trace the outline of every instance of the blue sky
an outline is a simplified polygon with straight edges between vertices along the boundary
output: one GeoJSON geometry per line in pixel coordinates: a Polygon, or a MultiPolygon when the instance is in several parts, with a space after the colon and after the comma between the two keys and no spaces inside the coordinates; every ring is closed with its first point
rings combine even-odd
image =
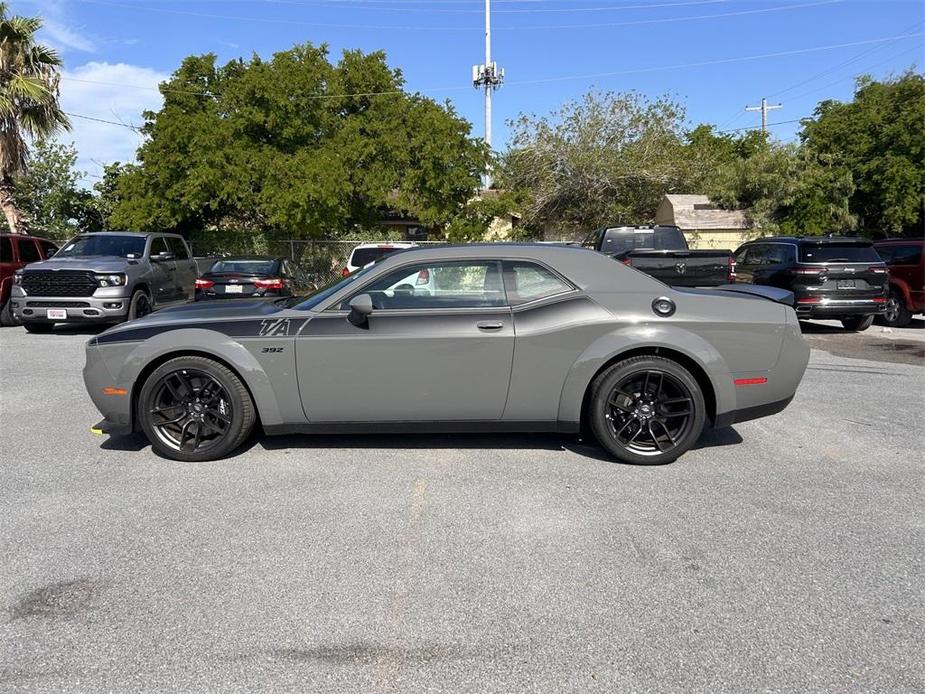
{"type": "MultiPolygon", "coordinates": [[[[686,104],[690,123],[710,122],[727,129],[757,126],[758,114],[743,111],[764,97],[785,107],[769,114],[771,124],[806,117],[821,98],[851,99],[854,75],[867,72],[880,76],[925,63],[925,2],[902,0],[493,0],[493,58],[506,69],[507,83],[494,97],[494,145],[503,150],[509,132],[504,122],[522,112],[544,114],[592,88],[620,91],[634,89],[651,96],[670,92],[686,104]]],[[[47,22],[41,38],[61,51],[66,64],[61,99],[70,113],[130,124],[140,122],[140,112],[160,103],[156,87],[188,54],[213,52],[225,60],[255,52],[266,56],[299,42],[328,43],[334,56],[347,48],[386,51],[390,64],[403,70],[409,88],[452,103],[474,125],[473,133],[482,135],[482,95],[470,86],[471,65],[484,61],[484,0],[23,0],[11,3],[12,12],[41,15],[47,22]]],[[[105,162],[130,159],[140,140],[129,128],[74,118],[74,131],[62,139],[75,141],[80,153],[80,166],[93,177],[105,162]]],[[[798,123],[784,123],[771,129],[782,141],[796,136],[798,123]]]]}

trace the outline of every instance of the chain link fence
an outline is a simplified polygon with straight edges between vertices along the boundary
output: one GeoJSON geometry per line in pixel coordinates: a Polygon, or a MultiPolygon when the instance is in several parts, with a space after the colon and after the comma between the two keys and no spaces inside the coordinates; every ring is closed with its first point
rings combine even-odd
{"type": "MultiPolygon", "coordinates": [[[[381,239],[365,240],[361,239],[347,240],[292,240],[267,241],[265,249],[258,254],[290,260],[299,290],[309,290],[326,285],[341,277],[353,248],[363,243],[384,244],[390,243],[381,239]]],[[[210,248],[206,244],[193,242],[191,246],[201,274],[218,258],[240,254],[230,252],[226,249],[210,248]]],[[[416,245],[431,245],[445,243],[441,241],[416,241],[416,245]]],[[[243,255],[254,253],[239,253],[243,255]]]]}

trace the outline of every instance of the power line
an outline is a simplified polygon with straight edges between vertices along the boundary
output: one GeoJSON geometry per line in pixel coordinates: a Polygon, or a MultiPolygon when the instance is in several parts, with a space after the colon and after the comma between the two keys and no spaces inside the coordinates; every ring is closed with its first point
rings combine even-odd
{"type": "MultiPolygon", "coordinates": [[[[413,31],[475,31],[477,27],[455,26],[434,26],[354,24],[310,22],[300,20],[265,17],[250,17],[207,13],[161,7],[151,7],[110,0],[79,0],[85,3],[129,9],[214,19],[222,19],[242,21],[335,28],[404,30],[413,31]]],[[[595,28],[599,28],[696,21],[783,11],[840,3],[845,0],[816,0],[810,2],[755,9],[703,15],[627,21],[628,22],[603,22],[584,24],[503,26],[495,29],[505,31],[595,28]]]]}
{"type": "Polygon", "coordinates": [[[132,125],[120,122],[103,119],[70,112],[63,112],[68,116],[80,119],[102,123],[120,126],[132,130],[136,132],[140,132],[140,128],[132,125]]]}
{"type": "MultiPolygon", "coordinates": [[[[728,64],[811,53],[864,45],[869,45],[902,39],[921,37],[925,32],[915,33],[797,49],[691,63],[657,66],[606,72],[552,77],[529,80],[507,81],[507,85],[522,86],[609,77],[728,64]]],[[[117,87],[159,91],[214,98],[222,95],[217,92],[204,92],[171,87],[160,87],[68,77],[62,77],[62,81],[71,81],[117,87]]],[[[388,90],[388,91],[314,95],[302,95],[302,99],[328,99],[409,94],[403,90],[388,90]]],[[[452,86],[426,88],[410,93],[420,93],[455,90],[469,90],[470,86],[452,86]]]]}
{"type": "MultiPolygon", "coordinates": [[[[719,133],[727,133],[761,129],[760,126],[748,126],[740,128],[721,130],[716,131],[719,133]]],[[[790,119],[792,120],[781,121],[773,123],[765,123],[763,128],[773,127],[781,125],[796,123],[801,122],[802,119],[790,119]]]]}

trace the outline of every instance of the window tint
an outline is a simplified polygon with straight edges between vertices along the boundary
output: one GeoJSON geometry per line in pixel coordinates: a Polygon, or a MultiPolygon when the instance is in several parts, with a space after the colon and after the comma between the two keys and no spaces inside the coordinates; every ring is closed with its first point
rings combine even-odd
{"type": "Polygon", "coordinates": [[[215,262],[209,270],[209,273],[216,274],[222,274],[275,275],[279,274],[278,264],[277,261],[269,259],[242,259],[236,260],[233,259],[229,260],[220,260],[215,262]]]}
{"type": "Polygon", "coordinates": [[[843,262],[848,263],[881,262],[881,259],[872,245],[868,245],[856,243],[837,243],[833,244],[805,245],[800,247],[800,261],[808,263],[843,262]]]}
{"type": "Polygon", "coordinates": [[[102,234],[78,236],[68,241],[60,252],[63,257],[89,257],[108,256],[131,257],[139,258],[143,256],[145,245],[145,238],[138,236],[128,236],[111,233],[102,233],[102,234]]]}
{"type": "Polygon", "coordinates": [[[684,249],[688,247],[682,233],[676,228],[667,227],[665,228],[626,230],[607,232],[601,251],[610,254],[619,254],[637,250],[675,250],[684,249]]]}
{"type": "Polygon", "coordinates": [[[0,238],[0,262],[8,263],[13,261],[11,240],[8,237],[0,238]]]}
{"type": "MultiPolygon", "coordinates": [[[[498,262],[434,262],[408,266],[394,271],[358,292],[370,294],[375,309],[475,308],[507,305],[498,262]]],[[[349,299],[341,304],[342,309],[349,309],[349,299]]]]}
{"type": "Polygon", "coordinates": [[[511,305],[516,305],[570,291],[572,287],[547,269],[536,264],[513,261],[505,261],[504,266],[505,280],[508,298],[511,305]]]}
{"type": "Polygon", "coordinates": [[[43,240],[39,242],[41,246],[46,258],[50,258],[56,253],[58,249],[57,245],[49,241],[43,240]]]}
{"type": "Polygon", "coordinates": [[[381,246],[379,247],[355,248],[350,259],[349,264],[359,268],[364,266],[396,251],[402,249],[392,246],[381,246]]]}
{"type": "Polygon", "coordinates": [[[24,263],[28,263],[40,261],[41,257],[38,248],[33,240],[29,239],[19,239],[19,253],[20,261],[24,263]]]}
{"type": "Polygon", "coordinates": [[[760,265],[764,263],[765,255],[765,245],[757,244],[747,248],[744,257],[742,264],[747,265],[760,265]]]}
{"type": "Polygon", "coordinates": [[[792,247],[781,244],[771,244],[765,247],[767,249],[764,260],[766,264],[777,265],[792,262],[792,255],[791,251],[792,247]]]}
{"type": "Polygon", "coordinates": [[[165,237],[157,237],[152,239],[150,255],[154,256],[163,253],[168,253],[172,252],[165,237]]]}
{"type": "Polygon", "coordinates": [[[889,263],[897,265],[920,265],[922,261],[922,245],[911,245],[909,246],[897,246],[893,247],[892,257],[889,263]]]}
{"type": "Polygon", "coordinates": [[[177,259],[188,259],[189,255],[185,244],[181,238],[175,237],[165,237],[170,251],[174,253],[177,259]]]}

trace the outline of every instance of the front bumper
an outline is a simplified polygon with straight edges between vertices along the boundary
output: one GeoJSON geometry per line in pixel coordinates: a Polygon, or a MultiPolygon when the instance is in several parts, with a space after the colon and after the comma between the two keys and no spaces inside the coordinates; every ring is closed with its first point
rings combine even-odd
{"type": "Polygon", "coordinates": [[[131,297],[125,296],[125,287],[100,288],[91,296],[85,297],[35,296],[26,294],[21,287],[14,285],[11,292],[11,308],[15,317],[22,322],[92,322],[107,323],[124,321],[127,316],[131,297]],[[66,312],[66,318],[49,318],[49,310],[66,312]]]}

